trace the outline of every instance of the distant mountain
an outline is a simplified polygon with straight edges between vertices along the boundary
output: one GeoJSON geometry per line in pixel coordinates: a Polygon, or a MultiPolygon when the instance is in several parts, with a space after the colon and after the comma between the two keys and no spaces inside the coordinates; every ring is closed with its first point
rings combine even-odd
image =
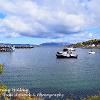
{"type": "Polygon", "coordinates": [[[43,43],[39,45],[41,46],[63,46],[70,45],[70,43],[64,42],[46,42],[48,43],[43,43]]]}

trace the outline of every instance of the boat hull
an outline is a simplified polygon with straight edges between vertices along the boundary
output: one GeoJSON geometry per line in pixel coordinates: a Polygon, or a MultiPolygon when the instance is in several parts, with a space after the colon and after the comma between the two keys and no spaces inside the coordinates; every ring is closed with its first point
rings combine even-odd
{"type": "Polygon", "coordinates": [[[77,58],[79,56],[75,55],[77,56],[66,56],[60,55],[56,55],[57,58],[77,58]]]}
{"type": "Polygon", "coordinates": [[[95,54],[95,52],[89,52],[89,54],[95,54]]]}

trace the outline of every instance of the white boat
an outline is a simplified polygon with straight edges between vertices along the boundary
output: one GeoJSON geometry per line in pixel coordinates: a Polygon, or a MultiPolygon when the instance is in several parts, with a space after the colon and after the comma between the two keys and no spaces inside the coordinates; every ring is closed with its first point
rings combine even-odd
{"type": "Polygon", "coordinates": [[[11,52],[15,51],[15,47],[13,46],[8,46],[6,47],[0,47],[0,52],[11,52]]]}
{"type": "Polygon", "coordinates": [[[66,49],[73,51],[74,51],[76,50],[72,47],[66,49]]]}
{"type": "Polygon", "coordinates": [[[74,51],[68,48],[64,48],[66,49],[62,49],[64,50],[60,52],[57,52],[56,56],[58,57],[56,58],[77,58],[79,56],[75,53],[74,52],[74,51]]]}
{"type": "MultiPolygon", "coordinates": [[[[91,51],[89,51],[89,54],[95,54],[94,50],[93,52],[92,50],[92,48],[91,51]]],[[[95,46],[94,44],[90,45],[93,47],[91,48],[96,47],[95,46]]]]}
{"type": "Polygon", "coordinates": [[[15,46],[12,46],[11,49],[13,51],[15,51],[15,46]]]}
{"type": "MultiPolygon", "coordinates": [[[[89,54],[95,54],[94,50],[93,52],[92,50],[92,48],[90,52],[89,50],[89,54]]],[[[93,39],[93,34],[91,32],[90,35],[91,39],[93,39]]],[[[91,47],[94,48],[95,46],[95,44],[91,44],[90,42],[91,47]]]]}
{"type": "Polygon", "coordinates": [[[89,54],[95,54],[95,52],[94,51],[90,51],[89,54]]]}

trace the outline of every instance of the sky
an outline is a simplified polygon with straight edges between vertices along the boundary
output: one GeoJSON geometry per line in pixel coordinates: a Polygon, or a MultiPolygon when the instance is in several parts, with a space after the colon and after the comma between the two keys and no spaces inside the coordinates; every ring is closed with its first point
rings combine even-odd
{"type": "Polygon", "coordinates": [[[34,44],[40,44],[46,42],[62,42],[75,43],[88,40],[93,38],[94,39],[100,39],[100,0],[0,0],[0,43],[20,43],[27,44],[25,43],[34,44]]]}

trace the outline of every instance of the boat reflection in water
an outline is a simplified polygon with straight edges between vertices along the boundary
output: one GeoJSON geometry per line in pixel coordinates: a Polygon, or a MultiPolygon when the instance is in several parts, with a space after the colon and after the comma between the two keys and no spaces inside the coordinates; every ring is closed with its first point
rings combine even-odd
{"type": "Polygon", "coordinates": [[[57,52],[56,57],[59,58],[77,58],[79,56],[75,53],[75,49],[73,48],[64,48],[63,51],[59,52],[57,52]]]}

